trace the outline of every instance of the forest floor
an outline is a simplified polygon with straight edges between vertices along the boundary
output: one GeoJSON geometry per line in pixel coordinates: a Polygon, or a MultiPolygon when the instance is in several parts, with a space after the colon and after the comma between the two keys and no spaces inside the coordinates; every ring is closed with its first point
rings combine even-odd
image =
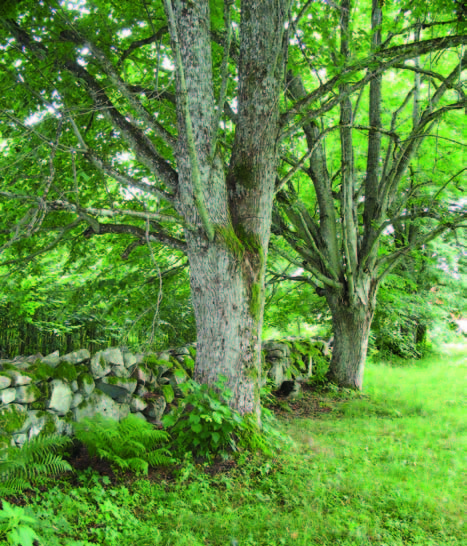
{"type": "Polygon", "coordinates": [[[370,362],[366,368],[364,393],[305,390],[299,400],[277,403],[274,408],[284,438],[290,438],[283,450],[272,459],[252,458],[241,465],[230,463],[199,465],[188,462],[174,470],[153,470],[146,479],[114,473],[110,467],[88,457],[85,452],[76,453],[73,463],[82,469],[73,476],[47,481],[15,501],[42,524],[37,529],[41,546],[212,546],[465,546],[465,454],[467,450],[465,399],[467,360],[467,345],[452,346],[421,361],[407,362],[402,366],[370,362]]]}

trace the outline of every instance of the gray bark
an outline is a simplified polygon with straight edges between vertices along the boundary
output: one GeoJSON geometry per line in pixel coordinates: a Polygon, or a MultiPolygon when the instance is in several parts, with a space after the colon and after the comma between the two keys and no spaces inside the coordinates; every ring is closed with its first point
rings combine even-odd
{"type": "Polygon", "coordinates": [[[212,146],[216,139],[216,106],[213,90],[211,65],[209,1],[186,4],[174,3],[193,133],[200,173],[202,197],[206,205],[208,221],[214,228],[214,240],[209,240],[202,226],[193,185],[193,173],[185,127],[187,121],[182,106],[177,102],[180,142],[176,152],[180,185],[179,211],[188,225],[185,231],[190,268],[192,295],[197,324],[198,349],[194,377],[201,382],[214,387],[220,376],[226,377],[225,387],[232,392],[231,405],[241,413],[255,413],[259,418],[259,396],[258,379],[261,373],[260,346],[263,300],[264,271],[268,248],[277,159],[276,143],[279,129],[279,97],[283,87],[284,65],[284,30],[289,0],[271,1],[243,0],[240,30],[239,89],[235,139],[227,177],[221,161],[212,146]]]}
{"type": "Polygon", "coordinates": [[[364,365],[366,360],[370,328],[375,308],[375,297],[371,297],[367,304],[360,303],[346,305],[334,294],[329,294],[327,299],[332,315],[334,342],[330,367],[328,373],[329,379],[340,386],[360,390],[363,386],[364,365]]]}

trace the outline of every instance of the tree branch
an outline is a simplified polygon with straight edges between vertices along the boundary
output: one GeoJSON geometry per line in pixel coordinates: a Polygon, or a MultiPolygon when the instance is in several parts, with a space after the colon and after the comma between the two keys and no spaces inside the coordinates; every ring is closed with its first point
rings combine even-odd
{"type": "Polygon", "coordinates": [[[456,35],[411,43],[377,51],[372,55],[345,68],[337,75],[294,104],[289,110],[282,115],[281,125],[285,126],[294,117],[302,112],[307,105],[323,97],[335,88],[343,77],[362,70],[373,64],[379,65],[377,69],[349,88],[350,92],[342,97],[331,100],[325,105],[318,109],[305,113],[303,118],[294,124],[287,132],[283,133],[281,138],[289,137],[308,120],[329,110],[349,95],[368,83],[371,79],[391,68],[396,64],[408,59],[437,50],[453,47],[467,43],[467,35],[456,35]],[[391,59],[383,64],[381,59],[391,59]]]}
{"type": "Polygon", "coordinates": [[[99,63],[104,72],[110,79],[115,86],[139,115],[146,123],[148,127],[152,129],[156,135],[163,139],[166,144],[173,148],[176,146],[176,139],[152,116],[130,90],[125,83],[120,77],[110,61],[100,48],[88,39],[84,39],[84,44],[91,52],[99,63]]]}
{"type": "Polygon", "coordinates": [[[168,162],[159,155],[152,142],[146,134],[127,120],[112,103],[102,88],[85,69],[73,61],[66,61],[64,64],[67,69],[85,84],[96,106],[104,115],[108,120],[124,137],[140,161],[154,174],[161,177],[162,181],[170,188],[175,191],[178,184],[178,175],[168,162]]]}
{"type": "Polygon", "coordinates": [[[164,34],[168,33],[168,26],[163,26],[154,34],[150,37],[134,41],[123,53],[119,60],[117,64],[117,68],[120,68],[123,62],[128,58],[131,53],[137,49],[153,43],[161,39],[164,34]]]}
{"type": "Polygon", "coordinates": [[[144,245],[148,242],[157,242],[186,253],[186,243],[166,233],[155,232],[153,231],[147,232],[147,230],[130,224],[113,224],[99,223],[99,232],[94,231],[92,227],[87,228],[83,234],[86,239],[96,235],[115,234],[130,234],[136,236],[144,245]]]}
{"type": "Polygon", "coordinates": [[[178,35],[178,31],[172,6],[172,0],[164,0],[167,15],[170,28],[170,32],[175,50],[176,62],[176,66],[179,77],[180,89],[180,101],[185,123],[186,138],[191,168],[194,202],[207,237],[210,242],[214,241],[215,233],[214,227],[209,216],[204,197],[199,163],[189,106],[188,95],[183,66],[178,35]]]}

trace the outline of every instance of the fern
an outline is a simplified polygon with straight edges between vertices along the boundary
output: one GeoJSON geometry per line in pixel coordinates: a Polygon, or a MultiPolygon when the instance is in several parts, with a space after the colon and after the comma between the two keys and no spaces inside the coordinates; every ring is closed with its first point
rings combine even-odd
{"type": "Polygon", "coordinates": [[[62,459],[61,451],[72,441],[67,437],[52,435],[46,436],[40,435],[25,443],[22,448],[15,446],[10,446],[0,449],[0,494],[8,495],[17,493],[31,486],[30,480],[39,476],[53,475],[72,470],[70,464],[62,459]]]}
{"type": "Polygon", "coordinates": [[[152,425],[140,418],[130,415],[119,422],[115,420],[97,415],[92,418],[88,418],[74,424],[75,435],[87,448],[90,454],[99,457],[108,461],[113,465],[121,469],[131,471],[137,474],[147,474],[150,466],[164,465],[171,464],[173,461],[168,450],[160,446],[168,442],[169,437],[166,432],[155,429],[152,425]]]}

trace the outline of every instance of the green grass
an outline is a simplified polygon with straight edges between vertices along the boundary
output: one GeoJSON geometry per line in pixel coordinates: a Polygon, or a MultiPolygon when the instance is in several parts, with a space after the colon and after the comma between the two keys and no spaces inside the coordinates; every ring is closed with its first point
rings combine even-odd
{"type": "Polygon", "coordinates": [[[462,510],[465,505],[464,481],[466,445],[465,398],[467,351],[465,347],[399,368],[370,362],[366,370],[364,395],[320,394],[323,403],[335,409],[316,418],[289,419],[281,425],[294,442],[274,460],[254,460],[229,473],[210,477],[200,468],[187,463],[175,482],[140,480],[120,486],[107,486],[93,474],[82,474],[80,486],[64,482],[30,499],[27,511],[43,522],[36,529],[43,537],[42,546],[69,546],[73,539],[109,546],[206,546],[277,546],[464,546],[466,533],[462,510]]]}

